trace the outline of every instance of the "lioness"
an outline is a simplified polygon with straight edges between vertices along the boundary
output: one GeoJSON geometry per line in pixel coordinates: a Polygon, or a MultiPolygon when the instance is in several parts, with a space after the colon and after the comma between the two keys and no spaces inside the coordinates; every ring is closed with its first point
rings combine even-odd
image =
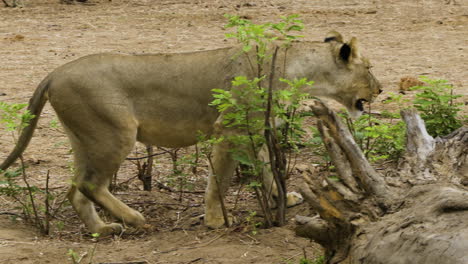
{"type": "MultiPolygon", "coordinates": [[[[28,109],[36,116],[22,132],[15,148],[0,167],[4,170],[10,166],[26,148],[32,136],[44,104],[49,100],[70,139],[74,154],[75,174],[68,198],[81,219],[92,233],[107,234],[121,232],[122,226],[116,223],[105,224],[96,212],[93,203],[99,205],[126,224],[140,227],[145,221],[143,216],[114,197],[108,189],[112,176],[129,153],[137,140],[143,143],[166,147],[185,147],[196,143],[198,130],[208,135],[215,133],[228,133],[217,120],[219,116],[218,110],[208,105],[213,99],[211,90],[215,88],[230,89],[232,77],[242,75],[251,77],[256,75],[251,64],[255,59],[253,54],[241,54],[241,47],[228,47],[214,50],[172,54],[134,55],[100,54],[87,56],[63,65],[51,73],[40,83],[29,103],[28,109]]],[[[316,82],[314,86],[306,91],[312,95],[330,97],[341,103],[355,116],[363,110],[362,101],[370,101],[381,91],[379,83],[370,71],[370,63],[360,55],[355,37],[348,43],[343,43],[340,33],[333,32],[322,42],[297,42],[286,48],[279,48],[277,63],[277,75],[290,79],[305,77],[316,82]]],[[[214,173],[210,173],[206,194],[205,224],[210,227],[221,227],[224,222],[221,209],[219,192],[224,193],[237,164],[231,157],[229,143],[225,142],[214,146],[212,162],[220,184],[219,190],[214,173]]]]}

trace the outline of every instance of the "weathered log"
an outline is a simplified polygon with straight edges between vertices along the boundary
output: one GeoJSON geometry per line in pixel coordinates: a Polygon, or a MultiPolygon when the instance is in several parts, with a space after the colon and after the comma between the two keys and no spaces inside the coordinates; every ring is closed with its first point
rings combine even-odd
{"type": "Polygon", "coordinates": [[[427,133],[422,120],[416,112],[416,109],[402,111],[402,116],[407,125],[407,149],[405,157],[399,165],[398,172],[403,179],[412,185],[439,182],[450,182],[456,184],[468,185],[468,127],[463,127],[444,137],[434,139],[427,133]]]}
{"type": "Polygon", "coordinates": [[[350,133],[333,111],[329,110],[323,103],[317,101],[312,107],[315,115],[319,118],[318,127],[324,142],[339,175],[339,181],[333,180],[321,175],[310,175],[304,173],[303,197],[319,215],[315,217],[297,217],[296,234],[310,238],[324,246],[327,263],[417,263],[468,263],[468,189],[462,185],[467,179],[468,128],[461,128],[447,137],[434,139],[428,135],[421,119],[414,110],[403,111],[402,115],[407,125],[407,151],[398,171],[401,176],[401,184],[389,186],[385,177],[374,170],[354,141],[350,133]]]}
{"type": "Polygon", "coordinates": [[[352,243],[349,258],[351,263],[391,264],[396,263],[433,264],[468,264],[468,190],[447,184],[432,184],[427,185],[414,186],[403,200],[404,202],[397,212],[385,216],[374,222],[362,226],[352,243]]]}

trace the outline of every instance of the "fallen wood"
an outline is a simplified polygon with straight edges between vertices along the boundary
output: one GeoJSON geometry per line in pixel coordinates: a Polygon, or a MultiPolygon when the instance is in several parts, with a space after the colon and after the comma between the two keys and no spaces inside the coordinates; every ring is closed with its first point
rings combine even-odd
{"type": "Polygon", "coordinates": [[[407,125],[407,152],[401,164],[399,164],[399,172],[404,179],[409,183],[413,185],[441,182],[449,182],[460,185],[468,186],[468,127],[463,127],[444,137],[434,139],[428,135],[423,122],[415,110],[404,110],[401,114],[407,125]]]}
{"type": "Polygon", "coordinates": [[[296,234],[315,240],[325,248],[326,263],[348,263],[373,264],[412,263],[417,264],[468,263],[468,193],[468,189],[464,186],[468,176],[468,129],[464,126],[447,137],[434,139],[428,135],[421,119],[414,109],[401,112],[407,126],[407,151],[395,174],[401,176],[399,184],[388,185],[385,177],[372,168],[354,141],[350,133],[333,111],[318,100],[312,108],[315,115],[319,118],[318,127],[324,142],[339,175],[339,181],[320,175],[303,174],[305,181],[302,190],[305,199],[319,215],[315,217],[297,217],[296,234]]]}

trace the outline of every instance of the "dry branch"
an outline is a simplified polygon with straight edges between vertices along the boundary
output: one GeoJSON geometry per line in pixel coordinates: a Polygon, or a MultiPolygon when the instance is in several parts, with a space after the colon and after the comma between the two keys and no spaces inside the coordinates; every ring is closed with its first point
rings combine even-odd
{"type": "Polygon", "coordinates": [[[352,135],[347,128],[339,119],[337,115],[320,101],[316,101],[312,108],[312,110],[319,119],[319,130],[325,142],[332,142],[336,143],[338,147],[329,148],[327,143],[327,149],[332,158],[334,164],[349,164],[349,166],[337,166],[339,175],[345,175],[344,180],[353,181],[349,174],[350,167],[355,182],[365,191],[366,195],[373,195],[378,201],[380,206],[384,209],[389,205],[386,204],[392,195],[382,176],[378,174],[375,170],[369,163],[361,150],[354,140],[352,135]]]}

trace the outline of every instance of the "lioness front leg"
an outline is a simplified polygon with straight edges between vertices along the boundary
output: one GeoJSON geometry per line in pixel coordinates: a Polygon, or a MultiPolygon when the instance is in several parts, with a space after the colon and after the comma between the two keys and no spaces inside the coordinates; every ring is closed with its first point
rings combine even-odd
{"type": "MultiPolygon", "coordinates": [[[[257,156],[260,161],[264,164],[267,164],[263,170],[263,184],[265,192],[267,193],[268,201],[270,208],[277,208],[278,190],[270,165],[270,159],[267,146],[263,145],[259,152],[257,156]]],[[[291,207],[299,204],[303,202],[303,199],[302,195],[296,192],[288,192],[286,196],[287,201],[286,202],[287,207],[291,207]]]]}
{"type": "Polygon", "coordinates": [[[205,195],[205,226],[212,228],[221,228],[225,223],[221,205],[221,199],[223,199],[231,181],[232,176],[238,163],[232,158],[232,154],[228,151],[233,147],[227,142],[221,142],[213,147],[212,155],[211,159],[212,167],[209,174],[208,183],[205,195]]]}

